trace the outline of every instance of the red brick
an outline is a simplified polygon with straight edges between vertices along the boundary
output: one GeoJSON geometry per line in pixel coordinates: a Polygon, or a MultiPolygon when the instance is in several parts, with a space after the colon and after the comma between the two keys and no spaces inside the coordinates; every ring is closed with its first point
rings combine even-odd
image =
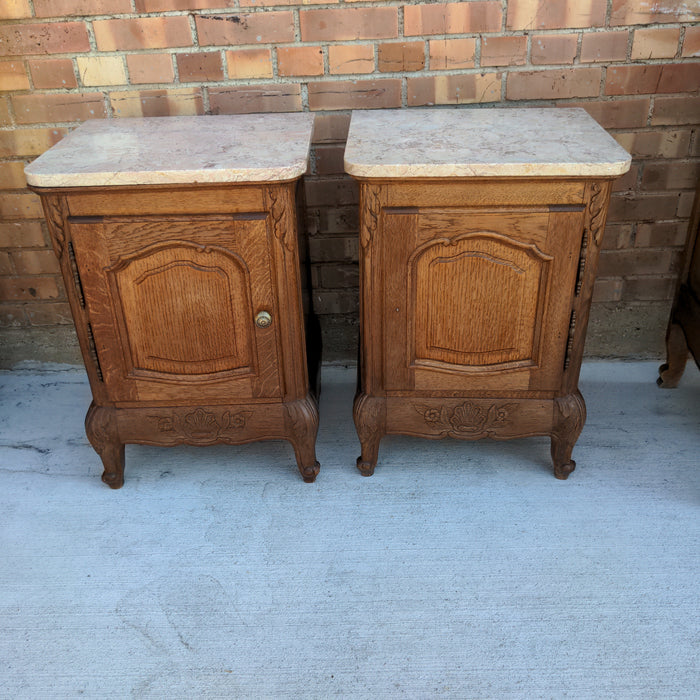
{"type": "Polygon", "coordinates": [[[98,50],[103,51],[132,50],[158,48],[182,47],[192,45],[192,38],[188,18],[184,16],[166,16],[141,18],[97,20],[93,22],[93,27],[98,50]]]}
{"type": "Polygon", "coordinates": [[[350,115],[333,113],[323,114],[315,114],[312,142],[316,144],[323,143],[342,142],[346,141],[348,133],[350,120],[350,115]]]}
{"type": "Polygon", "coordinates": [[[613,183],[612,192],[618,192],[631,191],[636,189],[639,172],[639,166],[633,163],[627,173],[624,174],[616,178],[613,183]]]}
{"type": "Polygon", "coordinates": [[[378,46],[378,67],[380,72],[410,72],[422,70],[425,66],[425,44],[421,41],[414,41],[410,42],[390,43],[383,43],[378,46]]]}
{"type": "Polygon", "coordinates": [[[426,76],[407,78],[407,98],[409,106],[415,106],[439,104],[457,104],[499,102],[501,97],[501,73],[482,73],[474,74],[426,76]]]}
{"type": "Polygon", "coordinates": [[[129,82],[133,84],[158,83],[172,83],[174,80],[174,72],[171,53],[163,53],[157,54],[149,53],[147,54],[130,54],[126,56],[127,65],[129,74],[129,82]]]}
{"type": "Polygon", "coordinates": [[[278,70],[278,75],[283,76],[312,76],[323,75],[324,71],[323,58],[323,52],[321,46],[304,46],[300,47],[289,47],[277,48],[278,70]]]}
{"type": "Polygon", "coordinates": [[[3,0],[3,2],[0,6],[0,19],[4,20],[11,19],[17,19],[30,18],[32,15],[28,0],[3,0]]]}
{"type": "Polygon", "coordinates": [[[680,33],[680,27],[671,27],[669,28],[653,28],[639,29],[635,30],[631,52],[631,56],[632,60],[641,60],[665,58],[674,58],[679,47],[680,33]]]}
{"type": "Polygon", "coordinates": [[[0,248],[40,247],[46,245],[42,229],[42,225],[40,221],[17,221],[13,222],[0,222],[0,248]]]}
{"type": "Polygon", "coordinates": [[[655,221],[675,218],[678,202],[678,196],[674,194],[646,194],[630,195],[626,194],[612,194],[608,217],[609,222],[626,221],[655,221]]]}
{"type": "Polygon", "coordinates": [[[584,33],[582,39],[580,60],[583,63],[594,62],[604,62],[625,61],[627,56],[627,48],[629,36],[629,31],[610,31],[608,32],[600,32],[584,33]]]}
{"type": "Polygon", "coordinates": [[[620,132],[613,134],[618,143],[636,158],[678,158],[689,155],[689,150],[691,131],[684,131],[659,130],[653,131],[620,132]]]}
{"type": "Polygon", "coordinates": [[[481,44],[481,66],[493,66],[522,65],[526,63],[527,45],[527,38],[524,36],[509,36],[505,37],[482,37],[481,44]]]}
{"type": "Polygon", "coordinates": [[[43,302],[39,303],[30,303],[24,305],[24,311],[29,319],[30,325],[37,326],[47,325],[70,324],[73,322],[69,304],[65,302],[43,302]]]}
{"type": "Polygon", "coordinates": [[[692,92],[700,89],[700,63],[682,63],[678,64],[626,66],[610,67],[607,72],[605,91],[608,95],[648,94],[686,92],[692,92]]]}
{"type": "Polygon", "coordinates": [[[25,312],[25,304],[14,304],[0,303],[0,327],[9,328],[14,328],[28,325],[28,321],[25,312]]]}
{"type": "Polygon", "coordinates": [[[12,125],[12,118],[10,114],[9,106],[9,102],[8,98],[0,96],[0,126],[8,126],[12,125]]]}
{"type": "Polygon", "coordinates": [[[329,45],[328,50],[329,70],[331,74],[361,74],[372,73],[374,70],[374,48],[372,44],[350,44],[346,45],[329,45]]]}
{"type": "Polygon", "coordinates": [[[247,14],[207,15],[196,16],[196,25],[200,46],[207,45],[222,45],[227,47],[231,45],[281,43],[294,41],[294,22],[293,13],[288,11],[247,14]]]}
{"type": "Polygon", "coordinates": [[[693,27],[686,27],[682,50],[682,57],[696,57],[700,56],[700,26],[693,27]]]}
{"type": "Polygon", "coordinates": [[[640,223],[637,227],[635,238],[635,247],[679,247],[684,245],[686,241],[688,227],[687,222],[670,221],[664,222],[640,223]]]}
{"type": "Polygon", "coordinates": [[[216,81],[223,79],[223,70],[221,53],[217,51],[215,52],[186,53],[176,54],[176,58],[178,69],[178,73],[180,82],[216,81]]]}
{"type": "Polygon", "coordinates": [[[74,53],[90,51],[90,46],[87,31],[84,22],[58,22],[54,23],[43,23],[4,25],[0,26],[0,56],[11,56],[56,53],[74,53]]]}
{"type": "Polygon", "coordinates": [[[628,128],[641,127],[646,125],[651,102],[649,98],[641,98],[637,99],[617,100],[586,102],[560,103],[556,106],[565,107],[579,107],[585,109],[603,128],[628,128]]]}
{"type": "Polygon", "coordinates": [[[15,300],[50,299],[57,299],[60,295],[56,282],[56,278],[51,276],[41,277],[18,277],[0,278],[0,299],[15,300]]]}
{"type": "Polygon", "coordinates": [[[24,189],[26,186],[26,181],[24,175],[24,161],[0,162],[0,190],[13,189],[24,189]]]}
{"type": "Polygon", "coordinates": [[[612,0],[612,7],[610,19],[610,26],[661,23],[686,22],[700,21],[700,10],[695,2],[679,2],[679,0],[655,0],[651,2],[647,0],[612,0]]]}
{"type": "Polygon", "coordinates": [[[314,110],[359,109],[391,108],[401,106],[401,80],[397,79],[365,80],[309,83],[308,89],[309,109],[314,110]]]}
{"type": "Polygon", "coordinates": [[[131,13],[131,0],[34,0],[34,8],[36,17],[45,18],[54,17],[58,18],[72,16],[107,15],[126,13],[131,13]]]}
{"type": "Polygon", "coordinates": [[[531,39],[531,62],[534,65],[547,64],[572,64],[577,54],[578,34],[550,34],[548,35],[534,35],[531,39]]]}
{"type": "Polygon", "coordinates": [[[78,56],[76,60],[80,82],[84,87],[124,85],[127,81],[125,64],[122,56],[88,55],[90,56],[78,56]]]}
{"type": "Polygon", "coordinates": [[[604,25],[607,5],[607,0],[558,0],[554,2],[550,0],[511,0],[508,4],[507,29],[514,30],[530,30],[596,27],[604,25]]]}
{"type": "Polygon", "coordinates": [[[28,63],[35,89],[75,88],[77,85],[72,59],[37,59],[29,60],[28,63]]]}
{"type": "Polygon", "coordinates": [[[601,69],[592,67],[566,70],[549,70],[516,72],[510,73],[507,77],[507,84],[506,95],[508,100],[559,99],[577,97],[597,97],[600,91],[601,69]]]}
{"type": "Polygon", "coordinates": [[[475,66],[476,40],[471,38],[463,39],[437,39],[429,41],[429,52],[430,70],[447,70],[468,68],[475,66]]]}
{"type": "Polygon", "coordinates": [[[500,2],[491,2],[472,1],[464,3],[456,2],[404,6],[404,36],[496,32],[501,31],[502,23],[502,11],[500,2]]]}
{"type": "Polygon", "coordinates": [[[685,96],[681,97],[656,97],[654,103],[654,109],[651,121],[651,125],[697,124],[700,111],[700,97],[690,96],[685,96]]]}
{"type": "MultiPolygon", "coordinates": [[[[143,13],[206,9],[221,9],[231,7],[235,4],[235,0],[135,0],[135,6],[136,12],[143,13]]],[[[286,3],[281,1],[275,4],[281,5],[286,3]]]]}
{"type": "Polygon", "coordinates": [[[672,161],[660,163],[649,163],[645,165],[641,183],[643,190],[664,190],[695,189],[700,179],[700,162],[696,161],[684,162],[672,161]]]}
{"type": "Polygon", "coordinates": [[[54,145],[67,133],[67,129],[61,128],[38,128],[34,129],[16,129],[12,131],[0,131],[0,157],[37,156],[54,145]]]}
{"type": "MultiPolygon", "coordinates": [[[[277,6],[293,6],[302,4],[305,5],[332,4],[338,4],[340,0],[257,0],[240,0],[240,7],[254,7],[277,6]]],[[[345,0],[345,2],[364,2],[365,0],[345,0]]],[[[371,2],[372,0],[367,0],[371,2]]]]}
{"type": "Polygon", "coordinates": [[[368,7],[366,8],[303,10],[299,11],[300,20],[301,40],[307,42],[342,41],[365,39],[393,38],[398,36],[398,7],[386,7],[376,8],[368,7]]]}
{"type": "Polygon", "coordinates": [[[0,250],[0,276],[9,276],[15,274],[13,263],[9,253],[0,250]]]}
{"type": "Polygon", "coordinates": [[[23,61],[0,61],[0,91],[18,91],[31,89],[25,66],[23,61]]]}
{"type": "Polygon", "coordinates": [[[621,301],[662,300],[673,299],[676,285],[676,275],[670,275],[664,276],[660,275],[648,276],[629,276],[624,279],[624,289],[621,301]]]}
{"type": "Polygon", "coordinates": [[[628,223],[626,224],[608,224],[606,225],[602,242],[603,249],[614,249],[629,248],[631,245],[633,228],[633,224],[628,223]]]}
{"type": "Polygon", "coordinates": [[[226,51],[226,58],[228,74],[229,78],[234,79],[265,78],[273,78],[272,56],[270,48],[262,48],[260,49],[238,49],[230,51],[226,51]]]}
{"type": "Polygon", "coordinates": [[[148,90],[112,92],[109,96],[111,106],[115,116],[120,117],[180,116],[203,114],[203,103],[201,89],[197,87],[188,87],[176,89],[154,89],[148,90]]]}
{"type": "Polygon", "coordinates": [[[60,273],[60,269],[58,260],[52,250],[25,250],[12,252],[12,257],[17,274],[22,275],[49,274],[56,274],[60,273]]]}
{"type": "Polygon", "coordinates": [[[12,101],[17,123],[22,124],[49,122],[68,122],[83,121],[93,118],[106,118],[106,110],[102,93],[95,92],[93,93],[55,93],[45,94],[37,93],[12,97],[12,101]]]}
{"type": "Polygon", "coordinates": [[[43,215],[43,210],[38,195],[31,193],[8,193],[0,195],[0,219],[40,219],[43,215]]]}
{"type": "Polygon", "coordinates": [[[301,111],[302,107],[301,96],[301,89],[299,84],[290,84],[282,85],[273,84],[269,85],[249,85],[237,87],[217,88],[209,88],[210,106],[212,114],[227,114],[244,113],[301,111]]]}

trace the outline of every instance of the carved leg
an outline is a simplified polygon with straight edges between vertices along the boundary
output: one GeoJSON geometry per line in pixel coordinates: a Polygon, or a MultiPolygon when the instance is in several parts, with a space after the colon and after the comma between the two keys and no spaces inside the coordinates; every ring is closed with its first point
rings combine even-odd
{"type": "Polygon", "coordinates": [[[319,420],[317,403],[310,394],[303,399],[286,404],[288,438],[293,447],[299,471],[304,481],[308,483],[314,482],[320,470],[320,465],[316,459],[315,446],[319,420]]]}
{"type": "Polygon", "coordinates": [[[555,477],[564,480],[574,471],[576,464],[571,458],[573,448],[583,428],[586,418],[586,412],[585,403],[580,393],[576,392],[567,396],[555,399],[554,420],[551,436],[551,452],[555,477]]]}
{"type": "Polygon", "coordinates": [[[686,338],[684,332],[679,324],[671,322],[668,327],[666,336],[667,362],[663,364],[659,367],[659,376],[657,380],[657,385],[663,388],[676,388],[685,369],[689,351],[686,338]]]}
{"type": "Polygon", "coordinates": [[[87,436],[91,444],[102,460],[104,471],[101,480],[113,489],[122,488],[124,481],[124,466],[125,462],[124,445],[119,438],[115,409],[96,406],[93,402],[86,416],[85,425],[87,436]]]}
{"type": "Polygon", "coordinates": [[[361,445],[361,455],[357,460],[357,467],[363,476],[371,476],[374,472],[378,457],[379,444],[385,432],[385,412],[386,408],[384,399],[370,396],[359,392],[355,399],[353,409],[353,416],[356,428],[361,445]]]}

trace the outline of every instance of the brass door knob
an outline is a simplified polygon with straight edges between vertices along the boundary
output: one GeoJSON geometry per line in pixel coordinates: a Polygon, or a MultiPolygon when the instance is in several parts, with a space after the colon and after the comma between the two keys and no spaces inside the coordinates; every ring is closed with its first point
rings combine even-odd
{"type": "Polygon", "coordinates": [[[260,328],[268,328],[272,323],[272,316],[266,311],[261,311],[256,315],[255,320],[255,324],[260,328]]]}

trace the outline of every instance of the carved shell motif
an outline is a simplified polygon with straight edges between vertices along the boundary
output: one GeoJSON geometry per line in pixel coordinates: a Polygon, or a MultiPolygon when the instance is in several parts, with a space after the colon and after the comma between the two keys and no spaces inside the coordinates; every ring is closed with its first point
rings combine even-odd
{"type": "Polygon", "coordinates": [[[168,415],[150,417],[157,421],[158,430],[162,433],[171,433],[175,438],[196,442],[211,442],[228,437],[233,437],[232,433],[239,431],[246,426],[248,418],[252,415],[252,411],[241,411],[232,415],[230,411],[224,411],[219,417],[214,413],[200,407],[184,415],[174,412],[168,415]]]}
{"type": "Polygon", "coordinates": [[[451,409],[445,406],[435,407],[413,404],[414,408],[432,429],[443,431],[453,435],[466,437],[488,434],[498,427],[507,423],[511,409],[516,404],[494,404],[487,406],[468,401],[451,409]]]}

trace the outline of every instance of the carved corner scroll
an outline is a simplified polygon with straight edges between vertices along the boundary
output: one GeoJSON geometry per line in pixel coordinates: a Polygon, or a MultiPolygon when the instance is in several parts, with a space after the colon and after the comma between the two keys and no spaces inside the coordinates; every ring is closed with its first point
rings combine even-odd
{"type": "Polygon", "coordinates": [[[62,258],[65,247],[66,238],[64,218],[64,198],[57,196],[45,196],[43,200],[48,225],[55,254],[59,259],[62,258]]]}
{"type": "Polygon", "coordinates": [[[380,209],[380,191],[379,187],[370,185],[364,185],[362,190],[363,214],[361,218],[362,222],[360,232],[360,242],[363,249],[367,249],[370,244],[377,229],[380,209]]]}
{"type": "Polygon", "coordinates": [[[286,191],[278,187],[267,187],[267,197],[269,202],[273,233],[278,240],[282,243],[287,250],[291,252],[294,247],[292,232],[292,227],[284,221],[286,210],[293,211],[293,208],[286,195],[286,191]]]}
{"type": "Polygon", "coordinates": [[[591,186],[591,197],[589,205],[589,229],[595,243],[599,246],[601,243],[604,230],[603,224],[608,191],[608,187],[599,183],[593,183],[591,186]]]}

